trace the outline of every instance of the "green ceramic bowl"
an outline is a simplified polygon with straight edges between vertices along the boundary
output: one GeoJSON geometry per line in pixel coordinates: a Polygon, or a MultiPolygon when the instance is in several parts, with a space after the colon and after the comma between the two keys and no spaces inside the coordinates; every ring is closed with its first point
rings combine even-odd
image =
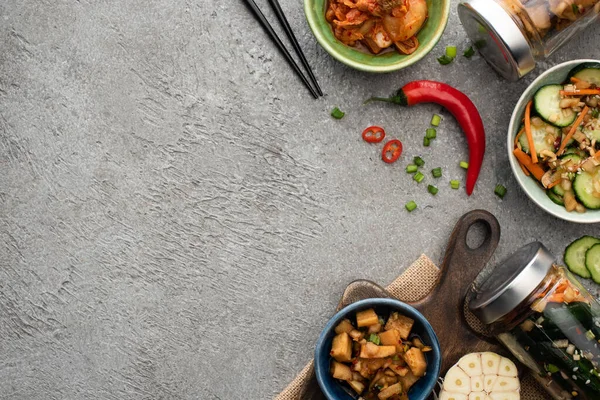
{"type": "Polygon", "coordinates": [[[450,6],[450,0],[427,0],[428,10],[428,18],[421,30],[417,35],[420,44],[417,50],[409,55],[400,54],[396,51],[378,55],[369,54],[345,45],[336,39],[330,25],[325,18],[325,11],[327,0],[304,0],[304,6],[305,14],[310,27],[317,40],[324,49],[336,59],[349,66],[362,71],[382,73],[402,69],[422,59],[438,42],[447,24],[450,6]]]}

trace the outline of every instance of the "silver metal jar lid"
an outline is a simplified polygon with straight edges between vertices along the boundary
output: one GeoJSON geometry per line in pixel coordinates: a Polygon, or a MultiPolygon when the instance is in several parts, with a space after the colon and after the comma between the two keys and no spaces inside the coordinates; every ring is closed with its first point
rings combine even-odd
{"type": "Polygon", "coordinates": [[[501,75],[508,80],[515,81],[534,69],[535,62],[530,44],[521,29],[505,9],[494,0],[461,0],[458,6],[459,17],[466,32],[486,61],[501,75]]]}
{"type": "Polygon", "coordinates": [[[540,242],[533,242],[522,247],[496,267],[479,289],[478,293],[468,306],[472,311],[484,324],[490,324],[500,319],[514,309],[534,291],[545,278],[553,265],[553,256],[540,242]]]}

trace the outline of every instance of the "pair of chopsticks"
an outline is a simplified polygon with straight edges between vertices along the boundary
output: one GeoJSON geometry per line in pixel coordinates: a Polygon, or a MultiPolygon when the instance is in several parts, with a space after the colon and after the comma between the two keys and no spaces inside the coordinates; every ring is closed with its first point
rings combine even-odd
{"type": "Polygon", "coordinates": [[[247,5],[275,43],[297,75],[299,77],[315,99],[324,95],[301,48],[278,1],[279,0],[268,0],[293,47],[302,64],[307,72],[308,80],[302,71],[274,30],[254,0],[243,0],[247,5]],[[309,83],[309,78],[312,83],[314,87],[309,83]]]}

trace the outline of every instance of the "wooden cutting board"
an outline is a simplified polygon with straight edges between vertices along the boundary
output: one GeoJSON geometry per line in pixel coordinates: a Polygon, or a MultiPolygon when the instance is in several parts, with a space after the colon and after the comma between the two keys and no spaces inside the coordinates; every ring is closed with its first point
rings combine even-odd
{"type": "Polygon", "coordinates": [[[474,210],[461,217],[455,226],[448,243],[443,261],[440,268],[440,275],[433,291],[426,298],[411,304],[416,308],[428,319],[437,335],[441,346],[443,362],[440,376],[444,376],[448,369],[457,362],[463,354],[473,352],[492,351],[506,356],[507,352],[496,340],[474,332],[467,322],[465,315],[465,297],[472,294],[471,289],[476,278],[485,266],[496,249],[500,238],[500,226],[496,218],[489,212],[482,210],[474,210]],[[467,235],[470,229],[477,224],[483,225],[485,232],[485,238],[478,248],[470,248],[467,243],[467,235]]]}

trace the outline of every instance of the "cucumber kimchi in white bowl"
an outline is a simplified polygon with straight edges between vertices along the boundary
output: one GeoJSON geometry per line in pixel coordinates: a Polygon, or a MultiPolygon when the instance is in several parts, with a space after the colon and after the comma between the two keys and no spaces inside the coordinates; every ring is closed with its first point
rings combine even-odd
{"type": "Polygon", "coordinates": [[[510,164],[515,177],[529,198],[548,213],[567,221],[582,223],[600,223],[600,60],[575,60],[560,64],[544,72],[528,87],[519,100],[510,120],[507,142],[510,164]]]}

